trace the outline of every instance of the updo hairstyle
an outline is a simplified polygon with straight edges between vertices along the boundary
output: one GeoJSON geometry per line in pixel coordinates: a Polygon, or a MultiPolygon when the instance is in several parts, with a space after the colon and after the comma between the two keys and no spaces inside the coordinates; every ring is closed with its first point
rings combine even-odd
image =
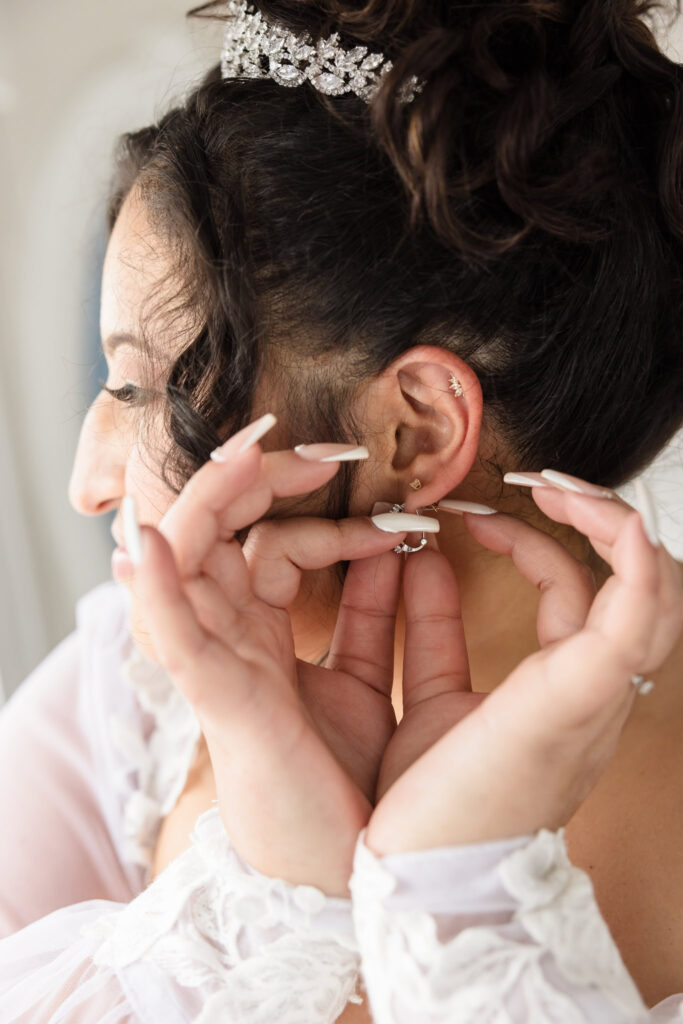
{"type": "MultiPolygon", "coordinates": [[[[509,0],[502,3],[438,0],[258,0],[263,16],[316,38],[338,31],[345,42],[384,52],[395,64],[370,105],[352,95],[325,97],[309,84],[289,89],[268,80],[223,80],[216,65],[185,101],[151,126],[121,137],[108,212],[110,230],[132,186],[139,187],[153,224],[177,256],[177,292],[167,311],[169,329],[184,309],[196,316],[197,334],[172,366],[167,387],[168,426],[174,445],[164,464],[165,479],[177,490],[223,438],[250,421],[256,387],[265,373],[278,387],[273,405],[292,443],[366,439],[349,411],[356,389],[420,342],[444,346],[468,363],[482,383],[485,422],[499,442],[500,455],[490,473],[553,467],[613,487],[642,472],[683,423],[683,115],[681,67],[661,53],[648,24],[656,5],[640,0],[509,0]],[[401,102],[401,85],[415,74],[424,85],[412,103],[401,102]]],[[[344,516],[355,469],[346,463],[326,493],[328,514],[344,516]]],[[[189,11],[190,16],[221,17],[225,5],[215,1],[189,11]]]]}

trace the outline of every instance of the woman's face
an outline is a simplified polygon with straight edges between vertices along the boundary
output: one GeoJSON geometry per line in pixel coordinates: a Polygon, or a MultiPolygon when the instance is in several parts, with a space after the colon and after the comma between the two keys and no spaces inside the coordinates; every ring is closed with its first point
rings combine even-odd
{"type": "MultiPolygon", "coordinates": [[[[116,511],[111,530],[118,545],[124,543],[120,509],[123,495],[133,495],[141,523],[157,525],[176,496],[160,478],[160,466],[170,445],[164,429],[164,402],[155,393],[163,395],[164,379],[174,359],[174,346],[159,341],[151,353],[140,345],[140,321],[146,299],[157,293],[169,264],[157,253],[143,205],[133,192],[124,203],[109,240],[103,271],[101,297],[101,339],[108,370],[106,386],[120,393],[117,398],[103,389],[90,407],[82,427],[69,487],[69,498],[76,511],[88,516],[116,511]]],[[[135,638],[145,647],[144,618],[136,601],[134,582],[123,579],[113,560],[113,575],[129,587],[132,599],[132,622],[135,638]]]]}
{"type": "MultiPolygon", "coordinates": [[[[191,326],[181,321],[171,338],[160,323],[156,331],[153,318],[148,328],[153,351],[140,347],[141,324],[148,309],[150,297],[162,300],[169,287],[170,259],[156,239],[138,194],[134,190],[124,202],[109,240],[103,271],[101,297],[101,338],[108,369],[107,388],[119,392],[118,398],[102,390],[88,411],[82,427],[69,488],[69,497],[74,509],[87,516],[115,512],[111,533],[119,546],[124,541],[120,509],[124,494],[134,497],[141,523],[156,526],[177,496],[161,479],[161,465],[172,444],[165,428],[164,385],[172,364],[194,333],[191,326]]],[[[322,654],[333,623],[338,588],[333,577],[321,575],[311,580],[291,614],[298,656],[312,658],[322,654]]],[[[131,596],[131,629],[136,644],[154,659],[154,652],[146,626],[144,604],[137,598],[134,578],[124,577],[114,555],[112,566],[113,577],[126,586],[131,596]]]]}

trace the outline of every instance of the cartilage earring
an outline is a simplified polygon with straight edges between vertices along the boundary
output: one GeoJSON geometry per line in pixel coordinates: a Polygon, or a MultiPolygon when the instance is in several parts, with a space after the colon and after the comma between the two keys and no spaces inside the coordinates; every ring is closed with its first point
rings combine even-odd
{"type": "Polygon", "coordinates": [[[452,373],[449,379],[449,386],[457,397],[462,396],[464,392],[462,385],[458,378],[452,373]]]}
{"type": "Polygon", "coordinates": [[[418,490],[422,488],[422,484],[418,477],[409,483],[409,485],[413,490],[418,490]]]}

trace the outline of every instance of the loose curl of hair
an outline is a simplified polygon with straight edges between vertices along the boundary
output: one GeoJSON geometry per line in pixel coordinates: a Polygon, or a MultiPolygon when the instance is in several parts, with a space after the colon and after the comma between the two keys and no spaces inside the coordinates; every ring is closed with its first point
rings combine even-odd
{"type": "MultiPolygon", "coordinates": [[[[683,423],[683,130],[682,67],[662,54],[647,23],[659,5],[641,0],[508,0],[498,3],[403,0],[259,0],[263,16],[316,38],[338,30],[346,41],[383,50],[395,64],[370,106],[353,96],[325,97],[308,84],[286,89],[268,80],[223,80],[216,66],[182,104],[149,127],[121,137],[108,215],[110,230],[128,193],[137,184],[158,230],[176,246],[180,290],[174,311],[190,309],[202,326],[172,366],[167,387],[169,429],[175,446],[164,467],[165,478],[177,491],[221,439],[250,420],[256,386],[266,370],[279,386],[275,401],[294,442],[364,440],[348,411],[354,390],[417,343],[438,344],[458,354],[477,374],[484,395],[484,414],[509,462],[496,470],[555,468],[618,487],[649,464],[683,423]],[[401,84],[415,74],[425,85],[412,104],[400,102],[401,84]]],[[[326,493],[329,515],[344,515],[355,468],[346,463],[326,493]]],[[[221,17],[225,5],[215,1],[189,11],[190,16],[221,17]]]]}

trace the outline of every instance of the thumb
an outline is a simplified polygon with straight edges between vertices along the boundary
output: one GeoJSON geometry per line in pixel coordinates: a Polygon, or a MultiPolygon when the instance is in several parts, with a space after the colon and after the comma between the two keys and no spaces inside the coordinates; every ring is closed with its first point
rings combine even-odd
{"type": "Polygon", "coordinates": [[[420,702],[445,692],[471,692],[470,670],[457,581],[449,562],[441,553],[426,548],[421,552],[408,557],[403,580],[403,591],[406,621],[403,684],[404,712],[420,702]]]}

